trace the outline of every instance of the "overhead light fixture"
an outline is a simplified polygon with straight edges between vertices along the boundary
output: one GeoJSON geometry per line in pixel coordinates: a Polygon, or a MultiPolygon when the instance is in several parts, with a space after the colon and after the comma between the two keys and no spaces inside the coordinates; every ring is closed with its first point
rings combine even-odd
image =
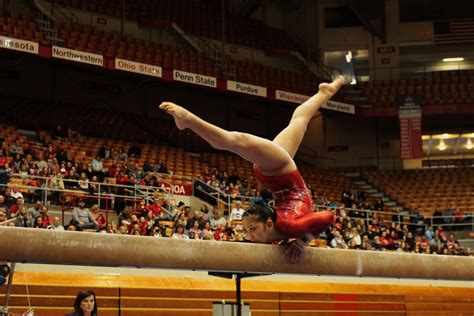
{"type": "Polygon", "coordinates": [[[445,58],[444,57],[443,62],[457,62],[464,61],[464,58],[462,57],[456,57],[452,58],[445,58]]]}
{"type": "Polygon", "coordinates": [[[444,141],[445,140],[440,140],[440,142],[438,146],[438,148],[440,151],[444,151],[446,149],[446,145],[444,141]]]}
{"type": "Polygon", "coordinates": [[[349,50],[345,56],[347,63],[350,63],[352,59],[352,52],[350,51],[349,50]]]}
{"type": "Polygon", "coordinates": [[[473,149],[473,146],[471,138],[468,138],[466,146],[466,149],[470,150],[473,149]]]}

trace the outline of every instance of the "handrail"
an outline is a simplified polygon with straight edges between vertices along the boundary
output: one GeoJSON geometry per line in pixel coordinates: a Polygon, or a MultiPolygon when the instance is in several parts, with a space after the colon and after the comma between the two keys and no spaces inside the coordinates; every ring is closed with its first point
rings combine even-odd
{"type": "Polygon", "coordinates": [[[405,214],[401,214],[397,212],[376,211],[372,210],[356,209],[341,207],[337,207],[325,205],[314,205],[314,209],[318,211],[322,209],[327,210],[331,210],[335,212],[342,209],[347,213],[353,211],[361,213],[365,213],[365,217],[357,217],[367,222],[371,221],[373,214],[377,214],[377,216],[384,215],[389,215],[391,216],[389,220],[383,220],[385,221],[402,225],[427,226],[426,221],[430,222],[430,226],[472,226],[474,231],[474,212],[464,212],[463,215],[464,218],[469,217],[471,221],[464,223],[456,223],[455,215],[451,216],[427,216],[420,214],[415,215],[419,216],[418,223],[404,222],[402,218],[406,217],[410,218],[412,214],[409,213],[405,214]],[[452,223],[435,223],[434,219],[449,219],[453,221],[452,223]],[[395,214],[398,220],[394,222],[393,217],[395,214]],[[419,222],[423,222],[423,225],[419,224],[419,222]]]}

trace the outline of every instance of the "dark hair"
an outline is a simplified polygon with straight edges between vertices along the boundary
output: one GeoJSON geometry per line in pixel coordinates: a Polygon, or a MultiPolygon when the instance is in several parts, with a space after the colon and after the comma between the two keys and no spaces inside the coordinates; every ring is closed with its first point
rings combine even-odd
{"type": "Polygon", "coordinates": [[[256,203],[246,211],[243,215],[243,217],[246,217],[255,216],[257,221],[265,223],[268,219],[271,219],[274,223],[276,220],[276,214],[273,208],[270,207],[261,203],[256,203]]]}
{"type": "Polygon", "coordinates": [[[77,295],[75,300],[74,307],[74,311],[80,315],[84,315],[81,309],[81,304],[84,299],[92,295],[94,298],[94,308],[91,314],[92,316],[96,316],[98,315],[97,310],[98,309],[96,297],[95,293],[91,290],[81,290],[77,295]]]}

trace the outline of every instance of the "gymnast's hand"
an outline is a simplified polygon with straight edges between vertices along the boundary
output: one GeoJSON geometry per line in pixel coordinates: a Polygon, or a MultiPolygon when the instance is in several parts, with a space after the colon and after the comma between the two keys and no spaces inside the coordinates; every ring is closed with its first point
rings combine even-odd
{"type": "Polygon", "coordinates": [[[300,261],[303,257],[303,252],[306,245],[305,244],[301,239],[290,239],[285,246],[285,258],[289,261],[293,263],[296,263],[300,261]]]}

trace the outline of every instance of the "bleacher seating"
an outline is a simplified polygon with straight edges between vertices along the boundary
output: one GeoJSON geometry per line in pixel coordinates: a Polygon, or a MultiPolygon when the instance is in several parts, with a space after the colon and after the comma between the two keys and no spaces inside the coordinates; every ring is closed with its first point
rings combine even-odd
{"type": "Polygon", "coordinates": [[[50,44],[49,41],[45,40],[43,32],[39,28],[30,15],[23,13],[14,12],[9,16],[3,15],[3,12],[0,12],[0,35],[3,36],[38,42],[46,45],[50,44]]]}
{"type": "Polygon", "coordinates": [[[392,171],[365,171],[363,174],[366,179],[393,199],[397,201],[407,208],[412,209],[418,208],[420,214],[431,215],[437,209],[445,211],[450,205],[452,209],[460,208],[463,212],[474,212],[474,169],[470,168],[452,168],[448,169],[432,169],[392,171]]]}
{"type": "MultiPolygon", "coordinates": [[[[148,0],[126,2],[125,13],[125,19],[143,23],[149,21],[158,20],[165,24],[175,22],[187,32],[203,37],[220,40],[222,39],[222,24],[221,1],[203,1],[203,2],[167,0],[152,1],[148,0]]],[[[285,31],[272,28],[259,21],[240,16],[226,14],[225,40],[229,42],[244,46],[262,49],[281,48],[294,49],[298,46],[285,31]]],[[[117,0],[109,1],[87,0],[55,0],[55,4],[106,15],[123,18],[122,1],[117,0]]]]}
{"type": "Polygon", "coordinates": [[[408,94],[410,95],[417,94],[422,96],[422,105],[470,104],[474,103],[474,70],[461,70],[457,71],[443,71],[427,73],[424,77],[406,79],[360,82],[357,86],[369,100],[369,104],[379,107],[392,107],[397,106],[397,99],[399,95],[408,94]]]}

